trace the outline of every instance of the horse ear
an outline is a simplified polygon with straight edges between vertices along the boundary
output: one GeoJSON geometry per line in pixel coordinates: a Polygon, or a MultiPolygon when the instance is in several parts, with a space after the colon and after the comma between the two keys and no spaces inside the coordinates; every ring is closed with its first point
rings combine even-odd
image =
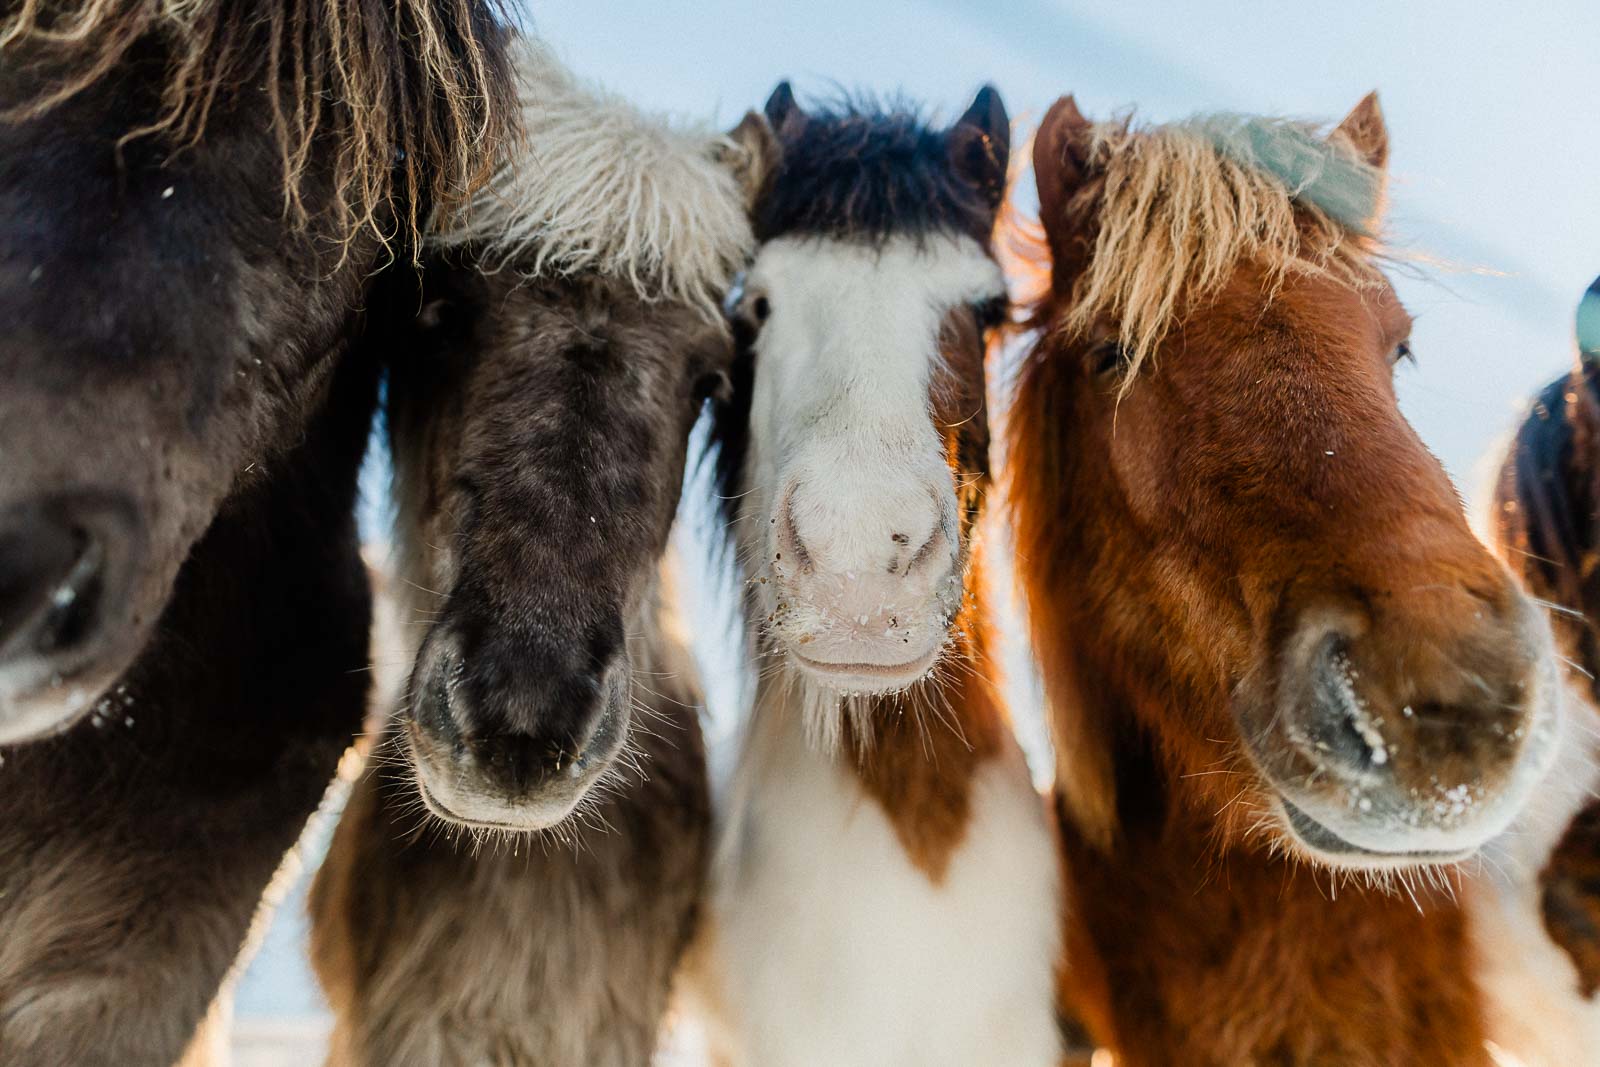
{"type": "Polygon", "coordinates": [[[984,85],[967,110],[950,129],[947,136],[951,161],[956,173],[982,192],[991,209],[998,209],[1004,198],[1010,145],[1010,127],[1009,118],[999,93],[992,85],[984,85]]]}
{"type": "Polygon", "coordinates": [[[772,130],[782,140],[794,139],[808,122],[808,117],[796,100],[790,83],[786,80],[779,83],[766,102],[764,112],[772,130]]]}
{"type": "Polygon", "coordinates": [[[1063,222],[1067,202],[1089,175],[1089,149],[1093,134],[1093,125],[1080,111],[1072,95],[1058,98],[1045,115],[1035,137],[1033,149],[1033,162],[1040,206],[1040,220],[1052,240],[1063,222]]]}
{"type": "Polygon", "coordinates": [[[718,162],[729,168],[738,181],[744,194],[746,210],[751,210],[759,200],[769,177],[775,170],[781,155],[781,148],[766,118],[758,112],[749,111],[737,126],[731,130],[719,148],[718,162]]]}
{"type": "Polygon", "coordinates": [[[1377,92],[1373,91],[1363,98],[1338,126],[1333,130],[1333,136],[1342,138],[1353,147],[1361,158],[1370,165],[1380,170],[1385,169],[1388,159],[1388,135],[1377,92]]]}

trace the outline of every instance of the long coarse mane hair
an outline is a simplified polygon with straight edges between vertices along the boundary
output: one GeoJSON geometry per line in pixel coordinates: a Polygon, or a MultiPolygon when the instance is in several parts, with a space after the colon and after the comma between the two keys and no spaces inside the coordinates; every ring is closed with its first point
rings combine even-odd
{"type": "Polygon", "coordinates": [[[706,126],[669,122],[571,74],[542,42],[524,40],[515,48],[522,123],[527,134],[518,152],[505,161],[488,186],[462,212],[439,223],[435,242],[442,246],[474,246],[487,268],[513,268],[531,278],[589,273],[626,280],[642,300],[680,300],[721,321],[720,303],[738,271],[746,265],[754,244],[742,174],[760,173],[769,164],[750,148],[706,126]]]}
{"type": "MultiPolygon", "coordinates": [[[[1385,251],[1372,223],[1380,217],[1384,190],[1383,172],[1360,158],[1342,137],[1323,139],[1312,126],[1288,120],[1225,114],[1202,116],[1171,124],[1139,127],[1129,118],[1094,125],[1087,166],[1094,177],[1065,206],[1075,232],[1094,231],[1092,251],[1062,310],[1059,297],[1035,294],[1043,306],[1032,321],[1041,326],[1046,315],[1067,335],[1084,335],[1099,322],[1114,321],[1125,357],[1123,385],[1129,384],[1188,306],[1217,292],[1241,263],[1252,262],[1263,268],[1272,291],[1290,274],[1332,276],[1356,287],[1377,281],[1375,261],[1385,251]]],[[[1035,229],[1013,225],[1012,249],[1036,263],[1049,262],[1035,229]]]]}
{"type": "Polygon", "coordinates": [[[0,117],[10,122],[38,118],[95,84],[148,41],[165,57],[156,116],[123,134],[123,141],[157,135],[180,149],[198,144],[223,101],[263,89],[281,157],[285,211],[298,227],[310,221],[302,193],[319,141],[328,137],[338,146],[331,171],[335,195],[333,234],[344,242],[366,229],[388,246],[399,236],[416,252],[426,211],[461,201],[489,175],[499,150],[516,132],[504,51],[509,35],[501,0],[19,0],[0,15],[0,58],[36,71],[38,87],[29,98],[12,102],[0,117]]]}

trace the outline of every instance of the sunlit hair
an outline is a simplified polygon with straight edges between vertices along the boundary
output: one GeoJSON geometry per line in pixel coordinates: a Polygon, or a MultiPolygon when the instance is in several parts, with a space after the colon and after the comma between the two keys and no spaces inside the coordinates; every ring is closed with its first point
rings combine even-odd
{"type": "Polygon", "coordinates": [[[140,42],[157,41],[168,56],[157,114],[147,125],[124,132],[122,142],[159,135],[181,150],[201,142],[215,113],[228,111],[228,99],[264,90],[281,159],[286,213],[299,228],[310,222],[302,191],[323,137],[338,145],[331,169],[334,197],[331,233],[343,244],[365,229],[387,245],[402,236],[416,253],[424,212],[468,197],[492,171],[498,152],[515,132],[502,50],[507,32],[499,0],[389,0],[379,5],[333,0],[24,0],[0,20],[0,63],[22,66],[42,76],[34,95],[0,112],[0,121],[37,119],[107,76],[140,42]]]}
{"type": "Polygon", "coordinates": [[[442,221],[436,241],[443,245],[474,245],[489,266],[512,268],[533,277],[590,273],[625,279],[644,300],[674,299],[697,307],[719,322],[721,301],[737,271],[744,267],[754,246],[744,174],[761,173],[771,161],[752,158],[752,150],[705,126],[670,123],[570,74],[543,43],[519,41],[515,53],[525,137],[522,151],[502,167],[490,184],[457,218],[442,221]]]}
{"type": "MultiPolygon", "coordinates": [[[[1241,263],[1253,263],[1265,270],[1270,294],[1291,274],[1329,276],[1358,287],[1379,282],[1374,260],[1383,250],[1375,227],[1382,213],[1383,172],[1360,159],[1340,135],[1325,141],[1311,126],[1286,120],[1214,114],[1177,123],[1140,128],[1131,119],[1095,124],[1087,147],[1088,181],[1067,201],[1064,219],[1045,222],[1094,235],[1092,254],[1064,304],[1056,305],[1053,328],[1081,337],[1100,323],[1114,324],[1125,355],[1123,389],[1127,388],[1186,308],[1216,293],[1241,263]]],[[[1039,248],[1040,234],[1013,222],[1013,251],[1039,248]]]]}

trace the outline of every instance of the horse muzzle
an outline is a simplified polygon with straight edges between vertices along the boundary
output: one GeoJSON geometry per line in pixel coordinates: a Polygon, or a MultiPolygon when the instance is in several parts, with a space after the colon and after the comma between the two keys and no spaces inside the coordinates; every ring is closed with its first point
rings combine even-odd
{"type": "Polygon", "coordinates": [[[433,640],[420,656],[403,730],[420,795],[433,814],[451,823],[509,831],[537,831],[555,826],[577,809],[591,789],[612,770],[625,745],[630,727],[631,671],[625,651],[590,676],[562,679],[541,678],[538,686],[516,687],[519,671],[487,671],[494,686],[475,678],[468,656],[453,639],[433,640]]]}
{"type": "Polygon", "coordinates": [[[99,490],[50,494],[0,509],[0,743],[16,743],[59,732],[76,722],[127,667],[137,650],[139,620],[130,617],[130,590],[143,539],[134,506],[119,495],[99,490]]]}

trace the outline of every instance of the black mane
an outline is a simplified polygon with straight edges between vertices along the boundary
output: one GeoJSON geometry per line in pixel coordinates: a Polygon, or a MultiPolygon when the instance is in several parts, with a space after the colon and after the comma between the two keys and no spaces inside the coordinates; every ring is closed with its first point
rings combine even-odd
{"type": "Polygon", "coordinates": [[[947,130],[933,127],[913,106],[899,101],[882,106],[864,98],[847,98],[828,107],[806,111],[806,121],[777,129],[782,148],[781,162],[754,216],[758,242],[792,234],[881,242],[898,233],[921,237],[941,230],[967,234],[988,248],[995,210],[985,193],[960,175],[953,164],[947,130]]]}
{"type": "MultiPolygon", "coordinates": [[[[1600,643],[1590,616],[1595,597],[1597,518],[1600,514],[1600,468],[1600,366],[1585,358],[1576,369],[1554,380],[1539,393],[1517,434],[1501,474],[1495,497],[1495,522],[1504,557],[1535,595],[1581,615],[1551,614],[1557,629],[1572,627],[1584,668],[1592,672],[1600,661],[1600,643]]],[[[1600,681],[1591,684],[1600,696],[1600,681]]]]}

